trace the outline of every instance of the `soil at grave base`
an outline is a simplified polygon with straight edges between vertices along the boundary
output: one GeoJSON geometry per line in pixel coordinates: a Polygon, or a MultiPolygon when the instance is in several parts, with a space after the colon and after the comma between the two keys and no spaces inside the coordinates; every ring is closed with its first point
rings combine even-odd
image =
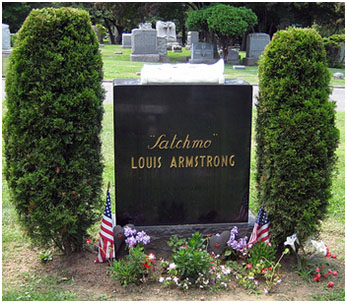
{"type": "MultiPolygon", "coordinates": [[[[99,264],[93,263],[97,255],[87,252],[83,252],[72,255],[68,257],[64,256],[54,256],[54,260],[46,264],[42,264],[39,259],[39,251],[25,248],[20,253],[23,261],[19,264],[18,259],[10,262],[6,262],[3,267],[3,278],[10,279],[9,276],[13,275],[12,279],[18,280],[20,273],[29,272],[41,276],[53,276],[58,278],[62,282],[58,285],[76,294],[79,300],[120,300],[124,301],[133,300],[138,300],[155,301],[159,300],[170,301],[194,300],[213,301],[235,300],[240,301],[251,301],[256,300],[260,301],[287,300],[310,300],[310,295],[315,293],[320,295],[322,288],[319,284],[308,283],[304,282],[297,274],[290,270],[293,260],[285,260],[282,269],[282,282],[271,295],[250,295],[241,287],[234,282],[230,284],[228,290],[214,293],[198,289],[191,289],[186,292],[176,289],[161,287],[159,283],[148,283],[144,285],[136,286],[131,286],[124,288],[117,282],[111,279],[108,269],[108,264],[99,264]]],[[[344,266],[343,261],[338,263],[335,259],[337,266],[341,267],[341,273],[344,266]]],[[[341,277],[341,281],[344,281],[344,277],[341,277]]]]}

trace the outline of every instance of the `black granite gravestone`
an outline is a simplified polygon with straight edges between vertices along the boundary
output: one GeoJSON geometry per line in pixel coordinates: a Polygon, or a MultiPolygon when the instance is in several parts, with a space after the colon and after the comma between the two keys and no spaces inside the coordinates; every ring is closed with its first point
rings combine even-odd
{"type": "Polygon", "coordinates": [[[116,216],[117,224],[123,225],[131,223],[137,226],[173,226],[176,231],[188,224],[192,229],[196,227],[217,225],[221,228],[230,226],[238,222],[248,222],[249,179],[252,101],[252,86],[242,81],[228,81],[223,85],[141,85],[135,80],[115,80],[114,87],[115,159],[116,181],[116,216]]]}

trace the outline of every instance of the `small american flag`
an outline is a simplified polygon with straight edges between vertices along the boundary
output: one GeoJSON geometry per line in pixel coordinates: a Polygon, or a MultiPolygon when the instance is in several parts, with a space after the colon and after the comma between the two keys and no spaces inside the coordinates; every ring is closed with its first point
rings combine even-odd
{"type": "Polygon", "coordinates": [[[256,221],[248,244],[252,244],[259,241],[269,243],[269,235],[270,221],[267,214],[265,210],[261,207],[258,213],[256,221]]]}
{"type": "Polygon", "coordinates": [[[100,237],[99,244],[99,250],[97,258],[95,261],[97,263],[101,263],[113,258],[115,258],[114,243],[113,223],[111,210],[110,195],[109,190],[107,190],[107,196],[106,201],[105,210],[101,224],[101,228],[99,233],[100,237]]]}

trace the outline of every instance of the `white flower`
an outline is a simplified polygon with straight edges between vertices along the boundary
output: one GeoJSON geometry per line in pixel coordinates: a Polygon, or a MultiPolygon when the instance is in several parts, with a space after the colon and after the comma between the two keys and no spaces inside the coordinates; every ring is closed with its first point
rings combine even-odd
{"type": "Polygon", "coordinates": [[[264,293],[267,294],[268,294],[268,291],[265,287],[264,289],[264,293]]]}
{"type": "Polygon", "coordinates": [[[227,288],[227,284],[225,282],[221,282],[221,286],[225,286],[223,287],[227,288]]]}
{"type": "Polygon", "coordinates": [[[178,284],[179,278],[175,276],[173,279],[173,281],[177,284],[178,284]]]}
{"type": "Polygon", "coordinates": [[[166,280],[169,281],[173,279],[171,277],[167,277],[166,280]]]}
{"type": "Polygon", "coordinates": [[[163,283],[164,282],[164,278],[162,277],[159,278],[159,283],[163,283]]]}
{"type": "Polygon", "coordinates": [[[284,246],[288,246],[287,245],[291,246],[294,251],[296,251],[295,244],[296,241],[299,245],[299,242],[296,234],[291,235],[293,236],[287,237],[287,239],[285,243],[284,241],[284,246]]]}
{"type": "Polygon", "coordinates": [[[155,255],[152,253],[151,252],[148,256],[149,260],[151,260],[151,261],[156,259],[155,255]]]}
{"type": "Polygon", "coordinates": [[[175,269],[176,268],[176,264],[174,263],[170,263],[169,268],[170,269],[175,269]]]}
{"type": "Polygon", "coordinates": [[[312,249],[312,254],[315,250],[316,251],[319,253],[323,254],[325,257],[327,254],[327,248],[323,241],[317,242],[319,241],[311,240],[312,246],[313,246],[312,249]]]}

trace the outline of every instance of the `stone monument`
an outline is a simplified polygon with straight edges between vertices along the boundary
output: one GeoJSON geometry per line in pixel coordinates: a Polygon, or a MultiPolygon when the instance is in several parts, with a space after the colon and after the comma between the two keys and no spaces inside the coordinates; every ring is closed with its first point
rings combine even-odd
{"type": "Polygon", "coordinates": [[[170,21],[157,21],[156,24],[156,28],[158,37],[165,37],[167,40],[167,48],[168,50],[172,50],[174,46],[178,49],[179,49],[180,45],[177,41],[176,32],[176,27],[174,22],[170,21]]]}
{"type": "Polygon", "coordinates": [[[129,33],[123,33],[122,36],[122,48],[131,48],[131,35],[133,34],[129,33]]]}
{"type": "Polygon", "coordinates": [[[149,62],[159,62],[160,59],[157,47],[157,31],[154,29],[133,29],[131,36],[131,44],[132,52],[130,57],[130,61],[149,62]]]}
{"type": "Polygon", "coordinates": [[[3,23],[2,26],[2,55],[3,57],[7,57],[11,54],[12,50],[11,47],[11,43],[10,34],[9,25],[3,23]]]}
{"type": "Polygon", "coordinates": [[[197,42],[199,43],[195,43],[192,45],[191,58],[189,61],[191,63],[212,63],[216,62],[216,59],[214,59],[214,48],[213,44],[209,43],[201,42],[197,42]]]}
{"type": "Polygon", "coordinates": [[[187,44],[185,48],[188,50],[190,50],[192,46],[193,43],[198,43],[199,41],[199,32],[195,31],[189,31],[187,37],[187,44]]]}
{"type": "Polygon", "coordinates": [[[174,234],[187,237],[196,231],[203,233],[220,233],[238,225],[240,235],[249,235],[252,229],[249,219],[249,183],[252,103],[252,86],[241,80],[226,80],[224,84],[179,84],[141,85],[139,79],[117,79],[114,83],[114,97],[116,200],[116,220],[118,225],[134,224],[140,230],[145,230],[151,237],[151,245],[174,234]]]}
{"type": "Polygon", "coordinates": [[[160,61],[161,62],[169,62],[169,59],[167,53],[167,39],[165,37],[161,37],[157,36],[157,47],[159,55],[160,61]]]}
{"type": "Polygon", "coordinates": [[[247,36],[246,47],[246,56],[243,60],[243,64],[249,66],[253,66],[257,65],[258,60],[260,56],[264,50],[267,44],[270,43],[270,37],[268,34],[264,33],[252,33],[247,36]]]}
{"type": "Polygon", "coordinates": [[[239,65],[240,63],[240,56],[238,51],[234,49],[230,48],[228,50],[227,63],[233,65],[239,65]]]}

